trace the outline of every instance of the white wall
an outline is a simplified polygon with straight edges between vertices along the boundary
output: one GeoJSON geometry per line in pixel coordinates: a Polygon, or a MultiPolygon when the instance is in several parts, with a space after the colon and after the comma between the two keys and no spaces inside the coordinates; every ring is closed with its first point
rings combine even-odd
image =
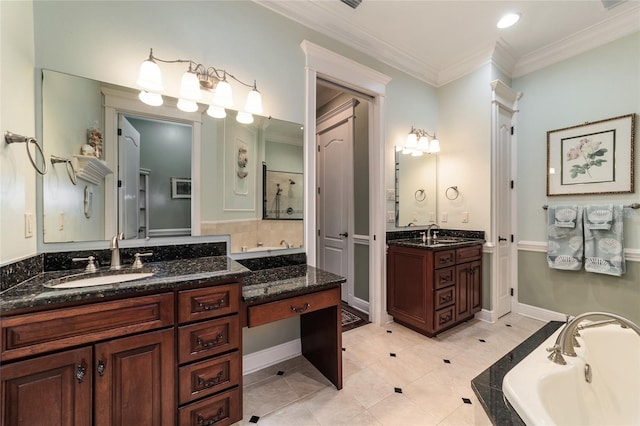
{"type": "MultiPolygon", "coordinates": [[[[35,131],[33,19],[32,2],[12,2],[0,1],[0,86],[0,131],[9,131],[27,136],[35,136],[35,131]]],[[[29,238],[25,238],[24,225],[24,213],[31,213],[35,220],[36,208],[35,195],[36,187],[35,183],[36,173],[27,156],[24,143],[8,145],[2,139],[0,148],[0,264],[6,264],[35,254],[37,250],[36,234],[29,238]]]]}

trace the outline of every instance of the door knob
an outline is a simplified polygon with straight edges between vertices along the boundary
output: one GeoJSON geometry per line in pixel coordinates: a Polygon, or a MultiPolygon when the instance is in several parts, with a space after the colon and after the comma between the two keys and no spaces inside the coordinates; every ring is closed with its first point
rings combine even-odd
{"type": "Polygon", "coordinates": [[[339,236],[346,237],[344,238],[348,237],[348,232],[343,232],[345,233],[340,233],[339,236]]]}
{"type": "Polygon", "coordinates": [[[507,241],[507,238],[499,237],[498,240],[499,242],[503,241],[507,241]]]}

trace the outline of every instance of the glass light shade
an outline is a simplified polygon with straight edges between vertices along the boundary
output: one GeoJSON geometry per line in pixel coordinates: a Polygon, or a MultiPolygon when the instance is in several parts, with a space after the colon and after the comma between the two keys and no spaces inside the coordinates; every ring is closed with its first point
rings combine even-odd
{"type": "Polygon", "coordinates": [[[412,132],[408,134],[406,144],[407,147],[415,147],[417,144],[417,137],[416,133],[412,132]]]}
{"type": "Polygon", "coordinates": [[[192,100],[189,100],[180,98],[177,103],[177,108],[185,112],[193,112],[197,111],[198,107],[196,102],[192,100]]]}
{"type": "Polygon", "coordinates": [[[421,156],[423,155],[423,151],[419,150],[414,150],[411,152],[411,156],[416,157],[421,156]]]}
{"type": "Polygon", "coordinates": [[[192,72],[187,71],[182,75],[180,91],[180,98],[185,100],[196,101],[202,98],[202,93],[201,93],[199,80],[197,74],[192,72]]]}
{"type": "Polygon", "coordinates": [[[401,145],[396,145],[395,147],[395,151],[398,152],[399,152],[403,151],[404,147],[401,145]]]}
{"type": "Polygon", "coordinates": [[[144,89],[151,92],[161,92],[165,89],[163,89],[161,74],[159,66],[153,61],[148,59],[142,63],[137,81],[137,84],[144,89]]]}
{"type": "Polygon", "coordinates": [[[421,136],[418,140],[417,145],[418,149],[419,149],[424,152],[428,151],[429,147],[429,141],[427,137],[425,136],[421,136]]]}
{"type": "Polygon", "coordinates": [[[253,118],[252,114],[243,111],[239,111],[237,114],[236,118],[239,123],[245,124],[249,124],[253,122],[253,118]]]}
{"type": "Polygon", "coordinates": [[[407,155],[407,154],[411,154],[412,153],[412,149],[409,148],[405,146],[402,150],[402,154],[407,155]]]}
{"type": "Polygon", "coordinates": [[[430,143],[428,152],[433,153],[441,152],[440,151],[440,147],[439,142],[438,140],[434,138],[430,143]]]}
{"type": "Polygon", "coordinates": [[[252,89],[248,94],[246,103],[245,110],[246,111],[252,114],[262,114],[263,112],[262,102],[261,95],[256,89],[252,89]]]}
{"type": "Polygon", "coordinates": [[[231,87],[229,83],[225,81],[219,81],[216,86],[213,101],[216,105],[226,108],[231,108],[233,105],[232,91],[231,87]]]}
{"type": "Polygon", "coordinates": [[[163,99],[161,95],[162,94],[150,92],[143,90],[139,93],[139,99],[144,103],[151,106],[161,106],[163,103],[163,99]]]}
{"type": "Polygon", "coordinates": [[[210,116],[214,118],[225,118],[226,116],[226,112],[224,108],[218,106],[212,105],[211,104],[207,110],[207,114],[210,116]]]}

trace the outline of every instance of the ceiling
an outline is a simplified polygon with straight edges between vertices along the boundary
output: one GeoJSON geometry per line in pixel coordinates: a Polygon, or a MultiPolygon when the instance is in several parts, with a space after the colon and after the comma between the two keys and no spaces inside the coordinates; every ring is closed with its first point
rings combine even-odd
{"type": "Polygon", "coordinates": [[[440,86],[456,79],[491,61],[505,73],[514,78],[640,30],[640,0],[509,1],[485,1],[365,0],[355,9],[338,0],[253,0],[257,3],[312,29],[331,37],[434,86],[440,86]],[[521,12],[521,19],[514,27],[500,30],[496,26],[497,20],[507,12],[521,12]]]}

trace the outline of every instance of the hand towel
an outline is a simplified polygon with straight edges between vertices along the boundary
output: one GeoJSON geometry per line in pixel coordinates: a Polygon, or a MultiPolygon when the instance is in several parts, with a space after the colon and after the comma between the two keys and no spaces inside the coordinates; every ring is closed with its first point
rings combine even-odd
{"type": "Polygon", "coordinates": [[[575,206],[577,214],[574,227],[556,226],[556,216],[559,206],[548,206],[548,224],[547,230],[548,236],[547,259],[549,267],[554,269],[569,270],[579,270],[582,268],[584,252],[583,249],[583,231],[582,220],[578,220],[583,217],[583,207],[575,206]]]}
{"type": "Polygon", "coordinates": [[[593,223],[588,219],[589,212],[600,211],[608,211],[609,206],[603,205],[601,206],[589,206],[584,209],[585,257],[585,270],[589,272],[620,276],[626,272],[626,267],[624,255],[623,236],[623,205],[612,205],[611,210],[612,214],[609,229],[604,229],[601,223],[593,223]]]}
{"type": "Polygon", "coordinates": [[[595,229],[602,230],[610,230],[613,218],[613,204],[607,205],[593,205],[585,207],[585,225],[587,222],[590,226],[590,229],[595,230],[595,229]]]}
{"type": "MultiPolygon", "coordinates": [[[[577,216],[578,209],[577,205],[571,205],[569,206],[556,206],[555,211],[554,222],[556,227],[575,228],[576,222],[578,215],[577,216]]],[[[582,220],[582,217],[579,217],[579,220],[582,220]]]]}

